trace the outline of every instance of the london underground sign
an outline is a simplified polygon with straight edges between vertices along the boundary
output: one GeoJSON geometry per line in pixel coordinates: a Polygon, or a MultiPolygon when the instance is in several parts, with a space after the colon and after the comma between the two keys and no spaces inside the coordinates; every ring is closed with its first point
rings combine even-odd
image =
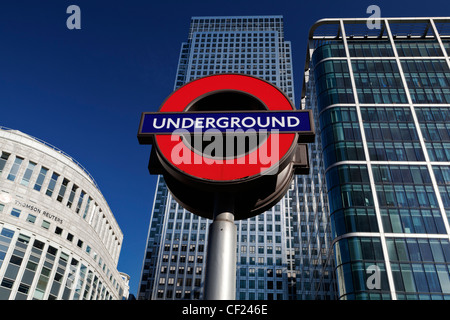
{"type": "Polygon", "coordinates": [[[220,74],[197,79],[183,86],[171,94],[162,105],[158,112],[143,112],[138,134],[140,144],[153,144],[149,167],[150,173],[162,174],[174,197],[187,209],[201,216],[212,218],[215,195],[222,192],[231,194],[235,202],[234,212],[236,219],[247,218],[258,214],[270,208],[284,195],[295,173],[306,173],[308,168],[306,143],[314,140],[314,128],[310,111],[306,110],[296,110],[287,96],[274,85],[255,77],[239,74],[220,74]]]}
{"type": "Polygon", "coordinates": [[[220,74],[197,79],[183,86],[171,94],[157,112],[143,112],[138,134],[140,144],[153,144],[148,168],[151,174],[162,174],[167,185],[173,196],[183,207],[196,214],[213,220],[209,228],[204,295],[206,299],[234,299],[236,276],[236,227],[234,220],[249,218],[269,209],[285,195],[295,174],[304,174],[309,171],[307,143],[314,141],[314,128],[310,111],[296,110],[287,96],[274,85],[255,77],[239,74],[220,74]]]}

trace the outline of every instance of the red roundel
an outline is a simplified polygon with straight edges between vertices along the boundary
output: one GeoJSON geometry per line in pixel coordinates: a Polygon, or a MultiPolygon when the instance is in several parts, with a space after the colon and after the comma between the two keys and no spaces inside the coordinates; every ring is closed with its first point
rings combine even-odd
{"type": "MultiPolygon", "coordinates": [[[[155,144],[166,161],[177,170],[194,178],[221,182],[234,181],[264,174],[279,163],[291,148],[295,147],[297,133],[279,133],[269,135],[265,142],[261,143],[257,149],[237,158],[220,161],[212,161],[192,150],[182,142],[180,136],[159,134],[155,136],[155,144]],[[178,155],[183,157],[183,161],[179,160],[178,155]]],[[[183,86],[171,94],[162,105],[159,112],[182,112],[195,101],[212,94],[227,91],[243,92],[256,98],[269,110],[275,111],[279,110],[293,110],[294,108],[288,97],[275,86],[263,80],[248,75],[230,74],[221,74],[206,77],[193,81],[183,86]]]]}

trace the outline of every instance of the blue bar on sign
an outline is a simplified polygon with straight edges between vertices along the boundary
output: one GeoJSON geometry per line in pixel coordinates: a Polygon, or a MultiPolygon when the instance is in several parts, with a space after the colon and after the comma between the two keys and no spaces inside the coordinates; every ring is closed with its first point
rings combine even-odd
{"type": "Polygon", "coordinates": [[[311,131],[309,111],[299,110],[297,111],[285,111],[239,112],[219,113],[221,112],[201,113],[194,112],[174,113],[144,113],[140,133],[145,134],[170,134],[177,130],[184,130],[193,133],[204,132],[208,130],[213,130],[223,132],[239,130],[246,131],[252,129],[256,131],[264,130],[269,131],[276,130],[280,132],[307,132],[311,131]]]}

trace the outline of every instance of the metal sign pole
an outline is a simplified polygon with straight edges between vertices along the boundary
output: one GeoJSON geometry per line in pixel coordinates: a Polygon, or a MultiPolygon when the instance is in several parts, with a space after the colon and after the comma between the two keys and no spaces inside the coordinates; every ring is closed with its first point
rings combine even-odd
{"type": "Polygon", "coordinates": [[[234,223],[234,199],[226,195],[215,195],[214,219],[209,228],[208,244],[206,266],[204,293],[205,300],[235,300],[236,284],[236,241],[237,229],[234,223]]]}

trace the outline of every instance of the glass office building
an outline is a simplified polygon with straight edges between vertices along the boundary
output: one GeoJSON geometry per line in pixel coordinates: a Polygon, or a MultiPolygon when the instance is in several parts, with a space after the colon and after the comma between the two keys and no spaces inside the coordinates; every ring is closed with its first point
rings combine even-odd
{"type": "MultiPolygon", "coordinates": [[[[310,259],[310,246],[315,256],[321,255],[320,244],[317,249],[317,242],[311,243],[306,238],[308,221],[310,226],[314,225],[315,216],[303,210],[303,205],[314,197],[311,191],[306,197],[303,188],[311,189],[312,172],[308,178],[299,176],[283,199],[270,210],[256,217],[246,220],[237,221],[237,272],[236,299],[271,299],[284,300],[300,298],[313,298],[312,290],[307,285],[303,286],[302,281],[309,282],[313,274],[308,267],[300,273],[300,265],[304,259],[310,259]],[[300,290],[306,290],[304,294],[300,294],[300,290]],[[302,252],[302,237],[304,247],[302,252]]],[[[193,17],[191,21],[188,40],[182,44],[174,90],[192,80],[212,74],[223,73],[244,73],[264,79],[276,85],[294,101],[294,87],[291,50],[291,43],[284,39],[283,16],[240,16],[236,17],[193,17]]],[[[206,248],[209,221],[192,214],[184,209],[173,199],[164,182],[163,177],[159,177],[149,229],[147,246],[143,263],[138,299],[201,299],[205,272],[206,248]]],[[[324,237],[324,232],[317,232],[317,238],[324,237]]],[[[314,273],[318,283],[321,280],[318,273],[314,273]]],[[[314,210],[323,205],[314,203],[314,210]]],[[[331,280],[331,272],[326,277],[331,280]]],[[[319,188],[313,189],[319,194],[319,188]]]]}
{"type": "Polygon", "coordinates": [[[316,134],[320,135],[329,203],[332,244],[339,299],[450,299],[450,293],[450,231],[449,227],[450,203],[450,18],[382,18],[377,26],[366,19],[326,19],[318,21],[310,30],[302,98],[304,107],[313,109],[319,120],[316,134]]]}

